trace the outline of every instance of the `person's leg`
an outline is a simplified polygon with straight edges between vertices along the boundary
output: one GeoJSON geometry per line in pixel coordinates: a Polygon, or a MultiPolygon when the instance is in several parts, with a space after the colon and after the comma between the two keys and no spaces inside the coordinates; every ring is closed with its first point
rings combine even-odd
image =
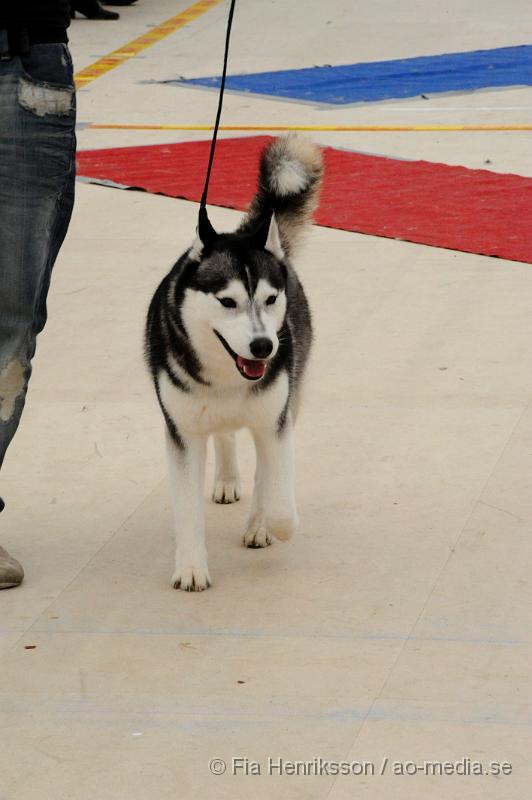
{"type": "MultiPolygon", "coordinates": [[[[9,444],[18,426],[24,405],[37,336],[46,323],[46,300],[52,268],[67,230],[73,206],[75,167],[75,100],[71,60],[67,47],[62,44],[32,45],[28,54],[0,62],[0,468],[9,444]]],[[[0,553],[0,587],[2,583],[2,557],[0,553]]]]}

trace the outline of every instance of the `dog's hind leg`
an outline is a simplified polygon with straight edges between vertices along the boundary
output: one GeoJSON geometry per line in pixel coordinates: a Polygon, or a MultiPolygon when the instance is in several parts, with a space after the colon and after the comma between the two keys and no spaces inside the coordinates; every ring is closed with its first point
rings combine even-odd
{"type": "Polygon", "coordinates": [[[257,459],[252,500],[247,524],[243,539],[243,543],[246,547],[255,549],[269,546],[272,542],[272,537],[267,525],[262,502],[262,482],[261,465],[257,454],[257,459]]]}
{"type": "Polygon", "coordinates": [[[212,497],[214,502],[225,504],[236,502],[240,499],[241,489],[236,451],[235,434],[232,433],[228,434],[218,434],[214,435],[215,458],[215,476],[213,493],[212,497]]]}
{"type": "Polygon", "coordinates": [[[210,578],[208,569],[205,542],[204,504],[203,497],[205,465],[206,437],[186,438],[182,443],[182,447],[178,446],[167,431],[166,444],[171,499],[174,516],[176,541],[176,562],[175,571],[172,577],[173,588],[189,591],[202,591],[210,586],[210,578]]]}
{"type": "Polygon", "coordinates": [[[257,467],[254,492],[249,520],[244,538],[244,544],[249,547],[263,547],[271,543],[272,537],[282,540],[288,540],[295,532],[298,525],[298,517],[295,499],[294,453],[293,430],[291,420],[287,420],[282,432],[260,430],[252,431],[257,453],[257,467]]]}

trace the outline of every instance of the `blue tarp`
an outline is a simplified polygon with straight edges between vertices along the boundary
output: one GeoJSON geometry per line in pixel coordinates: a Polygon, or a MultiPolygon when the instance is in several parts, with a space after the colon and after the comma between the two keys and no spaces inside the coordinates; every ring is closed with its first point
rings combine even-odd
{"type": "MultiPolygon", "coordinates": [[[[332,105],[412,97],[427,94],[532,84],[532,44],[486,50],[346,65],[317,67],[227,76],[226,89],[231,90],[266,95],[301,101],[332,105]]],[[[167,82],[216,88],[220,85],[220,76],[176,80],[167,82]]]]}

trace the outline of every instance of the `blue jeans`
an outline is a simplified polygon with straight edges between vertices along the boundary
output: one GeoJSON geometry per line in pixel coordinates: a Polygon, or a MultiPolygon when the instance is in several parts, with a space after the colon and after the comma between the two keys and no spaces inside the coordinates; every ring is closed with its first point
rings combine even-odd
{"type": "Polygon", "coordinates": [[[75,156],[75,96],[71,57],[66,44],[33,44],[28,53],[0,61],[0,467],[8,446],[18,426],[25,400],[37,335],[46,323],[46,302],[52,268],[68,228],[74,200],[75,156]]]}

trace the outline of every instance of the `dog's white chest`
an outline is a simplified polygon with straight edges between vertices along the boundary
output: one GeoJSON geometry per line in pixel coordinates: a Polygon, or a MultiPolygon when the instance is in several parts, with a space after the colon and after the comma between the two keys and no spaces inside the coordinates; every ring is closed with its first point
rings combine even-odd
{"type": "Polygon", "coordinates": [[[275,423],[285,406],[288,398],[288,376],[282,372],[272,385],[262,392],[256,393],[250,392],[247,384],[240,388],[218,392],[210,387],[201,387],[189,393],[176,389],[163,371],[159,379],[159,389],[162,403],[180,432],[191,435],[204,435],[233,431],[245,427],[258,428],[270,426],[275,423]]]}

